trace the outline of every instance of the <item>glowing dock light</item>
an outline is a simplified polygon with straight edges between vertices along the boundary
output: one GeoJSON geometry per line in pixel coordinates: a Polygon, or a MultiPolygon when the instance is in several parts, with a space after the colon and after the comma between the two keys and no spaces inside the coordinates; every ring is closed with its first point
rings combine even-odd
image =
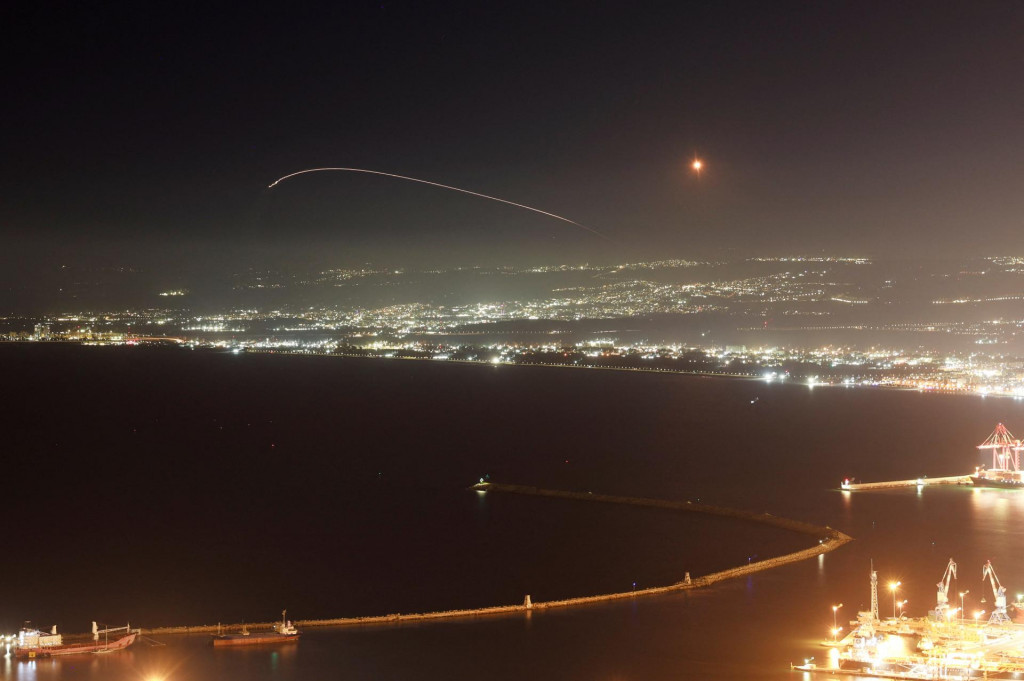
{"type": "Polygon", "coordinates": [[[889,582],[889,588],[892,592],[893,596],[893,619],[896,619],[897,615],[896,616],[897,600],[896,595],[899,587],[902,585],[900,581],[889,582]]]}
{"type": "Polygon", "coordinates": [[[833,640],[836,641],[836,636],[842,628],[837,626],[837,611],[844,606],[841,602],[840,604],[832,606],[833,616],[833,640]]]}

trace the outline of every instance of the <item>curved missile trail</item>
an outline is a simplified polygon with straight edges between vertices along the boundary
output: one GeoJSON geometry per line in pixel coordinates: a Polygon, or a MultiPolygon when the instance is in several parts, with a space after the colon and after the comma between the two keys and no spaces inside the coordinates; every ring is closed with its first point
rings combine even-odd
{"type": "Polygon", "coordinates": [[[564,217],[522,204],[472,191],[421,179],[396,174],[364,169],[337,167],[326,167],[302,170],[284,176],[276,180],[268,186],[268,190],[290,178],[303,174],[328,171],[336,171],[360,173],[376,175],[425,184],[507,204],[547,216],[576,226],[607,240],[612,240],[599,231],[564,217]]]}

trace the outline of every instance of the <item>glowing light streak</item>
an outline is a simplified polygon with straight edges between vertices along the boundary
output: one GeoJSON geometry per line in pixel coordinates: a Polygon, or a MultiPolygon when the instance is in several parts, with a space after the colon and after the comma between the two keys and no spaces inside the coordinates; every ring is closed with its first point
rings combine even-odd
{"type": "Polygon", "coordinates": [[[510,205],[540,214],[568,223],[592,233],[604,239],[611,241],[609,237],[597,230],[562,216],[523,204],[468,190],[427,180],[379,171],[364,169],[341,167],[325,167],[301,170],[284,176],[276,180],[268,186],[270,190],[282,182],[296,176],[310,173],[332,171],[361,173],[381,176],[424,184],[510,205]]]}

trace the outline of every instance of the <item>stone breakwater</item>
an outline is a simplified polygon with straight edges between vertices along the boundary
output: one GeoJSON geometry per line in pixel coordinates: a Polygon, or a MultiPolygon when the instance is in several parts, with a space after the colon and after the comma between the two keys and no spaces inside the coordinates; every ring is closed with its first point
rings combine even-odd
{"type": "Polygon", "coordinates": [[[933,478],[920,478],[908,480],[901,480],[858,483],[844,481],[841,485],[841,491],[866,491],[882,489],[931,486],[940,485],[973,485],[971,475],[961,475],[933,478]]]}
{"type": "MultiPolygon", "coordinates": [[[[581,501],[630,505],[728,517],[777,527],[813,537],[818,541],[808,548],[787,554],[692,578],[688,575],[681,581],[664,586],[550,601],[530,602],[528,596],[522,604],[422,613],[400,613],[377,616],[300,620],[294,622],[299,628],[378,625],[522,613],[538,610],[579,606],[701,588],[720,582],[811,558],[835,550],[853,539],[849,536],[832,528],[768,514],[698,503],[553,490],[524,486],[481,482],[471,488],[479,491],[507,493],[581,501]]],[[[147,635],[190,634],[213,634],[220,630],[237,631],[242,625],[219,625],[210,625],[145,628],[140,631],[147,635]]],[[[245,624],[247,628],[254,631],[271,629],[277,622],[245,624]]]]}

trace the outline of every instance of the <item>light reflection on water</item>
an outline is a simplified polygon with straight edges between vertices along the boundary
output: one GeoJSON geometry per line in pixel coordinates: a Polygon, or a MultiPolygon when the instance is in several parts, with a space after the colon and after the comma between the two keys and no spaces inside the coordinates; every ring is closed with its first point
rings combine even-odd
{"type": "MultiPolygon", "coordinates": [[[[581,652],[597,639],[615,653],[596,658],[605,666],[588,668],[594,678],[609,678],[597,673],[637,654],[658,661],[639,665],[651,673],[645,678],[688,678],[689,661],[730,648],[735,659],[702,665],[701,679],[760,678],[792,679],[785,665],[813,655],[825,665],[828,654],[819,645],[831,626],[831,603],[844,601],[848,621],[867,601],[867,558],[875,558],[883,584],[890,576],[901,579],[914,615],[922,615],[934,597],[934,584],[944,561],[918,534],[878,537],[864,531],[848,548],[787,569],[745,578],[741,583],[717,586],[708,592],[686,595],[685,607],[680,611],[681,598],[671,597],[561,613],[529,612],[526,616],[409,627],[308,632],[299,645],[270,649],[214,650],[203,637],[166,637],[163,649],[139,646],[128,652],[98,658],[5,662],[4,677],[45,681],[151,681],[272,680],[322,678],[338,669],[342,678],[395,678],[398,670],[408,679],[473,678],[468,667],[455,661],[477,645],[488,657],[473,664],[499,664],[487,678],[517,679],[525,664],[517,656],[551,655],[551,650],[581,652]],[[629,628],[619,627],[625,609],[631,614],[629,628]],[[433,662],[421,667],[417,661],[422,658],[433,662]]],[[[935,489],[925,492],[923,507],[915,492],[857,495],[856,504],[866,517],[895,515],[914,528],[936,520],[960,535],[956,555],[963,572],[952,590],[970,587],[967,610],[978,608],[984,587],[980,580],[980,556],[998,558],[1003,580],[1011,589],[1023,584],[1024,570],[1008,558],[1000,533],[985,528],[998,528],[1006,518],[1021,520],[1024,499],[1015,504],[1014,493],[935,489]],[[985,530],[972,534],[972,525],[985,530]]],[[[834,497],[837,515],[843,513],[841,497],[834,497]]],[[[887,591],[879,595],[885,611],[887,591]]],[[[636,659],[625,664],[635,669],[636,659]]]]}
{"type": "MultiPolygon", "coordinates": [[[[511,371],[485,379],[470,369],[378,364],[353,372],[328,360],[306,370],[288,360],[245,358],[262,381],[267,369],[288,365],[244,411],[272,412],[274,427],[294,434],[344,414],[325,392],[305,399],[303,391],[322,380],[361,399],[342,405],[362,422],[395,422],[393,398],[408,393],[406,417],[420,416],[416,430],[392,450],[372,449],[378,440],[404,436],[399,426],[382,439],[377,431],[337,453],[338,430],[323,430],[297,457],[308,457],[307,476],[328,469],[326,517],[319,502],[307,505],[277,538],[284,545],[320,528],[292,570],[262,582],[313,585],[306,608],[327,607],[326,616],[349,614],[356,594],[372,614],[407,610],[411,599],[442,608],[473,587],[484,605],[516,601],[549,583],[549,572],[527,574],[534,562],[561,573],[561,588],[574,588],[589,574],[599,575],[596,588],[637,581],[634,565],[659,567],[647,579],[677,579],[772,553],[758,531],[632,511],[610,542],[619,512],[458,494],[485,470],[501,469],[508,482],[678,499],[694,498],[831,525],[856,540],[826,556],[694,592],[562,611],[427,624],[308,631],[298,645],[270,650],[213,650],[204,637],[165,637],[166,647],[146,647],[104,656],[20,663],[5,660],[0,677],[46,681],[143,681],[162,673],[168,681],[273,681],[317,679],[539,679],[793,679],[788,663],[827,656],[819,644],[833,624],[831,604],[843,602],[843,627],[869,605],[868,574],[872,560],[882,582],[898,578],[911,616],[922,616],[934,603],[935,587],[950,556],[962,569],[951,591],[970,591],[964,607],[972,613],[986,594],[980,566],[991,559],[1011,594],[1024,590],[1024,496],[1022,492],[941,487],[864,493],[834,492],[843,475],[876,480],[957,474],[978,464],[975,446],[996,421],[1024,422],[1023,405],[1006,401],[818,388],[813,391],[760,387],[766,409],[744,416],[730,405],[749,404],[750,384],[582,372],[511,371]],[[353,520],[360,507],[329,505],[360,487],[343,487],[359,459],[373,457],[372,479],[414,466],[413,478],[434,496],[427,505],[407,504],[408,490],[353,520]],[[501,558],[476,564],[470,551],[456,553],[464,537],[452,528],[470,529],[473,551],[492,552],[501,558]],[[484,424],[473,432],[473,419],[453,430],[450,414],[477,414],[484,424]],[[656,527],[658,534],[645,543],[624,541],[656,527]],[[362,403],[382,383],[380,407],[362,403]],[[690,565],[709,552],[725,564],[690,565]],[[322,557],[327,546],[340,556],[331,564],[322,557]],[[687,551],[661,552],[667,544],[687,551]]],[[[241,542],[238,556],[201,576],[209,581],[228,576],[201,596],[161,586],[190,564],[178,562],[135,594],[169,591],[194,614],[211,600],[219,612],[237,612],[241,603],[270,612],[297,608],[260,588],[239,589],[233,601],[214,588],[233,584],[241,569],[259,571],[260,562],[245,558],[254,546],[241,542]]],[[[190,404],[213,362],[201,371],[173,364],[187,389],[172,394],[171,404],[190,404]]],[[[40,380],[41,364],[14,391],[52,384],[71,370],[40,380]]],[[[180,531],[173,558],[191,557],[196,538],[180,531]]],[[[174,521],[153,539],[152,557],[174,538],[174,521]]],[[[237,391],[214,395],[202,410],[218,409],[238,398],[237,391]]],[[[258,533],[256,546],[268,562],[281,548],[258,533]]],[[[219,557],[226,532],[217,532],[202,558],[219,557]]],[[[287,470],[274,466],[269,480],[250,478],[272,490],[287,470]]],[[[85,606],[52,597],[51,610],[85,606]]],[[[150,444],[159,444],[171,436],[161,424],[150,444]]],[[[145,380],[164,386],[169,378],[151,371],[145,380]]],[[[111,419],[105,410],[83,421],[111,419]]],[[[120,538],[110,554],[124,557],[120,538]]],[[[373,503],[375,487],[358,505],[373,503]]],[[[244,435],[248,414],[233,437],[244,435]]]]}
{"type": "Polygon", "coordinates": [[[814,655],[826,665],[829,654],[819,646],[832,627],[832,603],[845,603],[838,622],[848,631],[857,611],[868,608],[868,570],[872,559],[880,577],[880,608],[885,615],[891,606],[887,581],[900,580],[899,600],[908,599],[907,614],[922,617],[934,604],[936,584],[950,555],[960,564],[959,580],[951,585],[951,593],[967,590],[965,610],[987,609],[992,597],[981,577],[981,565],[991,558],[1011,594],[1024,590],[1024,551],[1017,540],[1024,527],[1024,493],[964,488],[932,488],[822,496],[824,516],[841,518],[852,512],[853,523],[829,522],[852,534],[856,540],[840,550],[803,563],[719,585],[705,591],[561,612],[533,612],[520,616],[409,626],[309,631],[298,645],[271,649],[214,650],[203,637],[167,638],[164,649],[138,646],[128,653],[78,661],[6,662],[3,676],[18,679],[103,681],[120,679],[146,681],[150,675],[167,672],[166,681],[263,680],[319,678],[336,671],[349,678],[471,678],[475,664],[490,664],[488,678],[514,679],[530,664],[522,658],[550,660],[571,651],[591,678],[609,678],[600,672],[620,666],[646,671],[645,678],[687,678],[693,660],[708,660],[700,666],[701,679],[762,678],[792,679],[788,664],[814,655]],[[589,659],[582,653],[597,639],[606,652],[589,659]]]}

